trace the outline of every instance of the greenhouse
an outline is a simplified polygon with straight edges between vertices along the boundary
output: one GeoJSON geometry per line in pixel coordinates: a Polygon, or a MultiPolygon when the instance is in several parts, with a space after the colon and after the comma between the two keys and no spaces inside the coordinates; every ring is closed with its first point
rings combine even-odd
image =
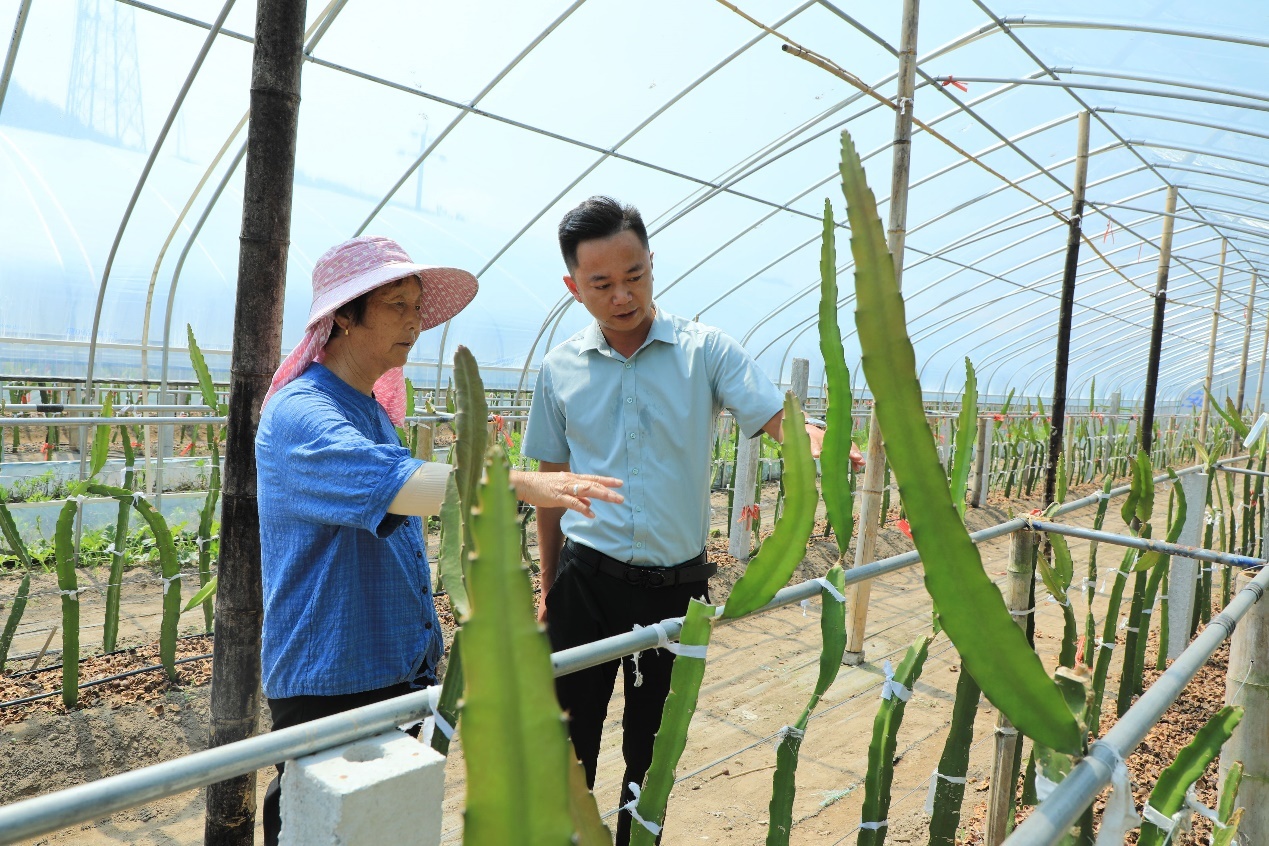
{"type": "Polygon", "coordinates": [[[1265,480],[1269,473],[1269,95],[1269,19],[1261,4],[991,0],[849,4],[819,0],[350,2],[346,0],[0,0],[0,277],[0,843],[877,844],[1256,843],[1269,837],[1269,673],[1256,664],[1269,639],[1265,480]]]}

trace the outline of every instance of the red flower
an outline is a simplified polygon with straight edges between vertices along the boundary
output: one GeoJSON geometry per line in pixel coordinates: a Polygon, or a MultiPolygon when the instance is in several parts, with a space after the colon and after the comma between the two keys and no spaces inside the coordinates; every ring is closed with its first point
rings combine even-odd
{"type": "Polygon", "coordinates": [[[1000,413],[995,413],[997,414],[993,414],[993,420],[999,422],[1003,422],[1005,419],[1004,415],[1000,413]]]}
{"type": "Polygon", "coordinates": [[[749,530],[753,521],[760,520],[760,507],[756,503],[751,505],[743,506],[736,522],[742,525],[745,530],[749,530]]]}
{"type": "Polygon", "coordinates": [[[193,442],[191,441],[180,451],[179,455],[184,456],[190,455],[193,446],[193,442]]]}
{"type": "Polygon", "coordinates": [[[912,534],[909,522],[905,519],[899,519],[896,523],[897,528],[905,534],[910,539],[912,539],[912,534]]]}
{"type": "Polygon", "coordinates": [[[492,419],[495,430],[495,435],[501,434],[509,451],[513,448],[513,443],[506,429],[505,421],[501,414],[493,414],[492,419]]]}
{"type": "Polygon", "coordinates": [[[51,444],[45,441],[40,448],[40,452],[46,455],[50,454],[53,448],[51,444]]]}

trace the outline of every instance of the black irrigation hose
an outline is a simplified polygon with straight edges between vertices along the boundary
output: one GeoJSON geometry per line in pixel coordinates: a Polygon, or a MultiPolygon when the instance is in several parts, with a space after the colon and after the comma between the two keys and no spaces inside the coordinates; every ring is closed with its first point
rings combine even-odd
{"type": "MultiPolygon", "coordinates": [[[[78,689],[83,689],[139,674],[164,669],[162,664],[132,669],[112,676],[92,680],[78,685],[78,689]]],[[[59,690],[47,692],[4,702],[0,702],[0,710],[13,706],[21,705],[59,695],[63,692],[59,690]]],[[[188,657],[177,660],[175,664],[183,664],[212,658],[212,652],[206,654],[188,657]]]]}
{"type": "MultiPolygon", "coordinates": [[[[77,662],[81,664],[89,660],[132,652],[145,647],[139,646],[134,646],[82,657],[77,662]]],[[[30,670],[16,672],[9,674],[9,678],[21,678],[50,671],[56,669],[60,669],[65,665],[61,663],[51,665],[30,670]]],[[[187,640],[211,636],[211,633],[204,632],[177,637],[178,640],[187,640]]],[[[11,659],[11,661],[34,657],[32,654],[11,659]]],[[[60,654],[60,650],[52,650],[48,654],[60,654]]],[[[0,703],[1,708],[6,703],[0,703]]]]}

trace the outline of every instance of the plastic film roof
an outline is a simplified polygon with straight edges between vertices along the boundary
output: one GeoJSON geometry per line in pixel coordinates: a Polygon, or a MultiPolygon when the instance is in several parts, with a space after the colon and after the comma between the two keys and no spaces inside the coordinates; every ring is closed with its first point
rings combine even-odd
{"type": "MultiPolygon", "coordinates": [[[[773,378],[787,380],[793,357],[811,358],[813,384],[821,376],[816,331],[820,218],[826,197],[845,218],[836,170],[840,129],[851,130],[886,214],[895,109],[780,48],[781,40],[715,0],[309,2],[283,344],[297,342],[308,309],[312,263],[329,246],[362,231],[393,236],[418,260],[477,271],[482,291],[465,313],[419,340],[409,372],[418,384],[432,384],[459,342],[472,348],[494,387],[529,386],[541,355],[589,320],[563,288],[554,228],[565,211],[593,193],[610,194],[640,207],[651,232],[658,304],[721,327],[743,342],[773,378]]],[[[1159,391],[1160,402],[1194,400],[1204,375],[1218,282],[1223,283],[1216,347],[1216,394],[1236,389],[1251,291],[1269,259],[1269,137],[1269,18],[1258,0],[1213,2],[941,0],[921,8],[915,115],[959,147],[914,130],[904,280],[909,322],[926,391],[957,393],[969,355],[988,394],[1050,395],[1078,112],[1092,111],[1088,192],[1074,316],[1069,386],[1077,408],[1095,375],[1097,395],[1142,396],[1166,188],[1179,189],[1159,391]]],[[[0,102],[0,374],[84,376],[93,343],[95,379],[148,377],[189,378],[185,323],[223,373],[232,329],[255,3],[0,0],[0,20],[13,23],[0,102]]],[[[790,40],[823,54],[893,101],[901,4],[740,0],[736,6],[790,40]]],[[[1252,312],[1249,397],[1262,371],[1269,282],[1262,281],[1252,312]]],[[[857,370],[859,351],[853,328],[845,338],[848,362],[857,370]]],[[[853,327],[853,297],[842,300],[842,327],[853,327]]],[[[837,255],[844,275],[852,271],[843,237],[837,255]]]]}

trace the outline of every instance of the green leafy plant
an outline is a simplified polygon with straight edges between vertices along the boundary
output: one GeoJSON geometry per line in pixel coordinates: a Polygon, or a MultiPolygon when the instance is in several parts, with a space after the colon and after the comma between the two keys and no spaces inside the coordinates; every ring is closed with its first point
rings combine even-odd
{"type": "MultiPolygon", "coordinates": [[[[1163,817],[1171,817],[1184,807],[1186,792],[1219,754],[1222,747],[1243,717],[1244,709],[1240,706],[1224,706],[1196,734],[1194,738],[1160,774],[1148,804],[1163,817]]],[[[1147,819],[1142,825],[1139,846],[1163,846],[1170,838],[1170,833],[1147,819]]]]}
{"type": "Polygon", "coordinates": [[[23,570],[23,576],[10,607],[3,630],[0,634],[0,673],[3,671],[14,635],[24,613],[29,598],[32,563],[32,559],[18,531],[11,514],[6,505],[0,500],[0,532],[10,548],[17,557],[23,570]]]}
{"type": "Polygon", "coordinates": [[[62,617],[62,701],[67,710],[76,706],[78,695],[78,670],[80,642],[80,610],[73,541],[73,526],[79,504],[76,499],[68,499],[59,512],[55,533],[55,542],[58,586],[61,593],[62,617]]]}

